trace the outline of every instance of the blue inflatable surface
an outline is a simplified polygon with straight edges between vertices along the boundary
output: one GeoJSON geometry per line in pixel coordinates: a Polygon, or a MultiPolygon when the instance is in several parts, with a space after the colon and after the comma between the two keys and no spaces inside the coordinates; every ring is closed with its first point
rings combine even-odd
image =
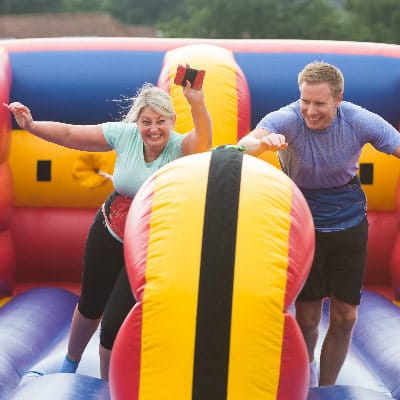
{"type": "MultiPolygon", "coordinates": [[[[86,351],[76,374],[61,374],[57,372],[65,353],[71,316],[77,300],[76,295],[63,289],[53,288],[35,288],[13,298],[0,309],[0,400],[24,400],[39,399],[76,400],[109,399],[108,383],[99,379],[98,372],[98,334],[93,338],[86,351]]],[[[348,357],[338,378],[337,385],[330,387],[321,387],[310,389],[308,400],[370,400],[399,399],[400,383],[400,345],[398,339],[400,328],[400,309],[382,296],[366,290],[359,311],[359,318],[348,357]]],[[[328,315],[328,301],[324,305],[321,338],[325,333],[328,315]]]]}
{"type": "Polygon", "coordinates": [[[0,309],[0,400],[32,399],[83,400],[100,399],[109,400],[108,383],[99,379],[98,374],[98,334],[92,339],[85,353],[77,374],[62,374],[56,373],[65,355],[71,318],[77,301],[77,295],[63,289],[49,288],[34,288],[13,298],[0,309]]]}

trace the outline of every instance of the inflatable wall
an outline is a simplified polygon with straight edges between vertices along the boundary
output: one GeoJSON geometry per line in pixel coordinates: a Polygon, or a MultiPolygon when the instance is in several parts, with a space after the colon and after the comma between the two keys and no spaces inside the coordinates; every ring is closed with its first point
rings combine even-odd
{"type": "MultiPolygon", "coordinates": [[[[297,73],[305,64],[314,60],[328,61],[340,67],[345,77],[345,99],[355,102],[379,114],[398,129],[400,125],[400,46],[368,43],[286,40],[216,40],[117,38],[12,39],[0,41],[0,97],[2,102],[20,101],[29,106],[35,119],[60,121],[79,124],[91,124],[120,119],[130,105],[129,100],[144,81],[158,84],[171,94],[178,116],[176,129],[183,132],[192,128],[180,87],[172,83],[177,64],[184,63],[207,70],[204,86],[207,104],[214,124],[214,146],[233,143],[250,130],[264,114],[298,98],[297,73]]],[[[54,398],[54,393],[65,399],[109,399],[108,389],[88,364],[82,366],[81,373],[71,377],[53,373],[65,353],[68,324],[79,289],[84,241],[97,208],[112,189],[109,177],[113,171],[114,153],[88,153],[69,150],[40,140],[19,129],[2,107],[0,113],[0,292],[5,304],[0,310],[0,399],[23,399],[36,394],[36,398],[54,398]],[[58,312],[40,313],[40,318],[32,317],[32,309],[40,310],[51,302],[58,312]],[[41,378],[20,384],[32,372],[41,378]]],[[[400,354],[398,309],[392,302],[400,300],[400,246],[399,223],[400,213],[399,160],[379,153],[367,146],[361,155],[359,175],[368,197],[370,236],[366,281],[367,294],[359,312],[363,317],[346,365],[336,387],[314,389],[303,393],[305,375],[302,367],[295,379],[300,398],[317,399],[367,399],[400,398],[400,362],[393,354],[400,354]],[[383,329],[372,329],[378,314],[383,329]],[[390,356],[384,349],[391,348],[390,356]]],[[[293,398],[285,372],[275,365],[274,376],[260,390],[269,399],[293,398]]],[[[117,362],[113,374],[114,399],[130,398],[130,393],[120,393],[125,381],[119,379],[117,362]]],[[[268,153],[261,157],[278,169],[276,154],[268,153]]],[[[279,361],[290,363],[293,359],[275,357],[268,360],[271,366],[279,361]]],[[[239,391],[230,388],[226,398],[234,399],[239,391]]],[[[274,350],[285,352],[284,340],[274,350]]],[[[144,375],[151,386],[151,374],[144,375]]]]}

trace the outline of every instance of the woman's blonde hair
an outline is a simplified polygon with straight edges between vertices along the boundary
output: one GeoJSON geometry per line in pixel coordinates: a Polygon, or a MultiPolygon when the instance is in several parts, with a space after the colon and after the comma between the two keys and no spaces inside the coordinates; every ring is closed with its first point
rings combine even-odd
{"type": "Polygon", "coordinates": [[[328,83],[331,88],[333,96],[337,96],[344,91],[344,78],[342,72],[338,68],[333,65],[320,61],[315,61],[306,65],[304,68],[298,75],[298,85],[300,86],[303,82],[312,83],[328,83]]]}
{"type": "Polygon", "coordinates": [[[150,83],[145,83],[137,92],[134,98],[132,98],[132,105],[122,122],[136,122],[143,108],[147,107],[161,115],[168,118],[174,118],[175,112],[172,101],[168,93],[162,89],[150,83]]]}

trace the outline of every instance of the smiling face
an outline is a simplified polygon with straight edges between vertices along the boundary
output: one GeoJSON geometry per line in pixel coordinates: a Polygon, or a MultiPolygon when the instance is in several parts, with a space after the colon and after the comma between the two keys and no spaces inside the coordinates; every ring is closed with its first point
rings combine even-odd
{"type": "Polygon", "coordinates": [[[168,142],[172,130],[175,122],[175,117],[171,118],[163,116],[157,113],[149,107],[144,107],[138,116],[137,123],[144,145],[144,157],[146,162],[150,162],[157,158],[163,150],[168,142]]]}
{"type": "Polygon", "coordinates": [[[337,109],[343,97],[343,93],[339,93],[336,97],[332,94],[331,86],[326,82],[320,83],[310,83],[305,81],[300,84],[300,87],[301,112],[308,128],[315,130],[323,130],[329,127],[333,122],[337,112],[337,109]]]}

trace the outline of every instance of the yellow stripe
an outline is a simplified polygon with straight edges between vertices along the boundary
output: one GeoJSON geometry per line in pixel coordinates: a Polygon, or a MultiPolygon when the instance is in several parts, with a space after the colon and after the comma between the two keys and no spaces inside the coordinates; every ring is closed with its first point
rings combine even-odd
{"type": "Polygon", "coordinates": [[[291,222],[290,217],[292,194],[290,181],[279,170],[253,157],[245,157],[243,167],[238,226],[235,273],[234,296],[232,318],[231,341],[228,392],[228,400],[242,400],[246,398],[254,400],[261,400],[275,399],[279,381],[284,322],[283,309],[287,279],[289,230],[291,222]]]}
{"type": "Polygon", "coordinates": [[[182,87],[173,84],[173,80],[175,75],[177,66],[180,64],[186,65],[188,62],[192,68],[201,69],[205,69],[206,73],[203,85],[205,100],[213,122],[213,146],[224,144],[236,144],[237,140],[238,107],[237,78],[237,67],[232,51],[223,48],[211,45],[193,45],[172,50],[166,55],[166,62],[170,70],[171,96],[178,117],[177,119],[176,128],[178,132],[186,132],[193,128],[193,124],[189,106],[182,93],[182,87]]]}
{"type": "Polygon", "coordinates": [[[198,285],[201,255],[203,224],[210,152],[195,156],[184,157],[162,168],[157,175],[151,215],[146,277],[143,304],[143,335],[140,384],[140,400],[167,399],[187,399],[191,397],[198,285]]]}

